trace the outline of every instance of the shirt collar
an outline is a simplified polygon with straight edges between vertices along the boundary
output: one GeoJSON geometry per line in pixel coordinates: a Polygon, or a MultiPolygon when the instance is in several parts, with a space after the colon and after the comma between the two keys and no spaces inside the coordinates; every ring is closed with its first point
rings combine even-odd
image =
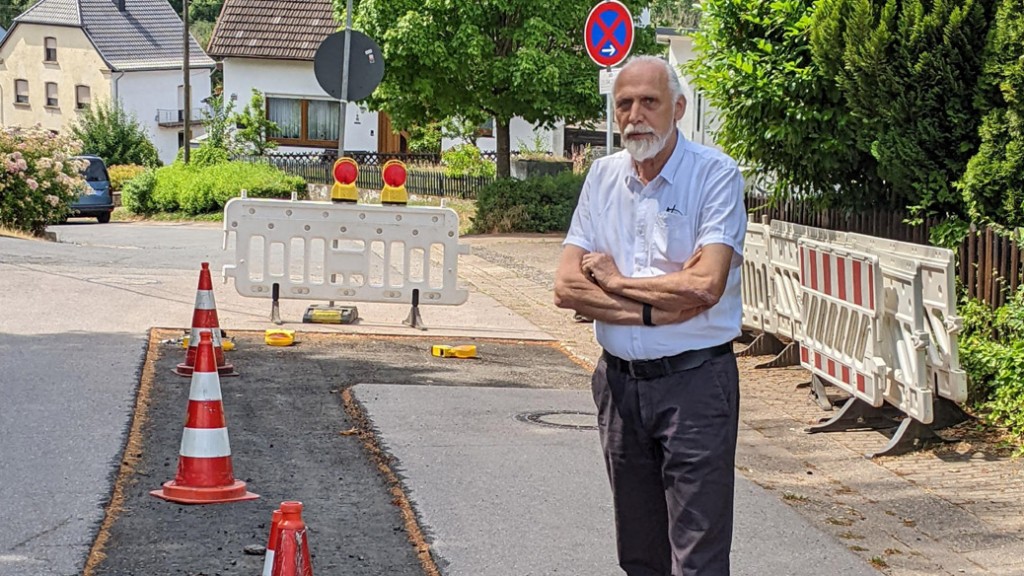
{"type": "MultiPolygon", "coordinates": [[[[672,185],[682,161],[686,141],[677,128],[675,131],[676,141],[674,150],[659,174],[652,182],[660,178],[664,180],[667,184],[672,185]]],[[[631,156],[627,152],[626,156],[629,167],[625,177],[625,182],[630,188],[638,191],[644,188],[638,176],[635,164],[631,156]]]]}

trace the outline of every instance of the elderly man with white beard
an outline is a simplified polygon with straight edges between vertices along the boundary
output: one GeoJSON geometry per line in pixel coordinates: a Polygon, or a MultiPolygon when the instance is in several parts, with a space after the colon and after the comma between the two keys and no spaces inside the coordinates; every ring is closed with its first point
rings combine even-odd
{"type": "Polygon", "coordinates": [[[740,268],[746,224],[742,177],[735,161],[719,151],[687,141],[675,127],[686,111],[686,100],[675,69],[659,58],[643,56],[631,59],[620,71],[613,88],[615,118],[626,150],[595,161],[584,184],[556,273],[555,304],[595,320],[595,336],[604,350],[591,379],[601,441],[613,496],[619,565],[630,576],[729,576],[733,523],[734,469],[739,407],[739,377],[731,342],[741,331],[740,268]]]}

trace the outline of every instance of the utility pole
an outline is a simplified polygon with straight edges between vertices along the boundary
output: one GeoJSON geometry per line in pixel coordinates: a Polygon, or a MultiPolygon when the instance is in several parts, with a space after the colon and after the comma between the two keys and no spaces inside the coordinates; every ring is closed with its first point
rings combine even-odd
{"type": "Polygon", "coordinates": [[[183,43],[183,52],[184,56],[183,65],[183,89],[184,107],[183,111],[184,131],[184,143],[183,160],[186,165],[190,162],[191,122],[191,97],[190,74],[190,43],[189,20],[189,0],[182,0],[182,17],[184,34],[183,43]]]}
{"type": "Polygon", "coordinates": [[[351,43],[352,16],[353,4],[352,0],[347,0],[345,36],[344,45],[344,56],[342,70],[342,97],[340,100],[340,116],[338,158],[343,158],[345,151],[345,135],[347,120],[347,108],[351,43]]]}

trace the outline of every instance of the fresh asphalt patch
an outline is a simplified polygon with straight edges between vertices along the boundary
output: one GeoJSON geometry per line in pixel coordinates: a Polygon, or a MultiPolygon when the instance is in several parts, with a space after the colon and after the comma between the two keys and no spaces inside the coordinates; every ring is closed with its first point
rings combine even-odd
{"type": "MultiPolygon", "coordinates": [[[[175,476],[181,437],[188,401],[190,379],[173,375],[172,368],[184,358],[184,350],[171,344],[157,344],[146,362],[154,362],[152,381],[141,385],[137,432],[129,441],[125,460],[133,463],[119,481],[124,498],[109,514],[108,525],[90,562],[95,576],[133,575],[250,576],[261,572],[264,556],[246,554],[246,547],[266,545],[272,510],[285,500],[303,501],[315,574],[420,576],[425,573],[393,489],[364,442],[366,434],[351,433],[359,425],[345,409],[342,392],[355,384],[402,382],[415,385],[571,389],[587,388],[590,376],[554,346],[527,342],[456,341],[432,339],[300,334],[296,345],[287,348],[265,346],[262,333],[233,334],[238,347],[227,356],[242,376],[220,379],[235,476],[261,497],[256,501],[191,507],[163,501],[148,494],[175,476]],[[468,344],[478,345],[478,359],[437,358],[430,355],[430,344],[468,344]]],[[[178,335],[167,331],[161,338],[178,335]]]]}

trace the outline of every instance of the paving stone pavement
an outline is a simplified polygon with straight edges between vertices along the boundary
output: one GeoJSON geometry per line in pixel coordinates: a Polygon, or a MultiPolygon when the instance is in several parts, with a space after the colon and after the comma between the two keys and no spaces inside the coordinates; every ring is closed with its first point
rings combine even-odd
{"type": "MultiPolygon", "coordinates": [[[[863,455],[881,449],[889,439],[877,431],[852,431],[824,434],[805,434],[805,427],[829,415],[812,402],[804,386],[810,376],[801,368],[757,369],[753,366],[765,359],[740,358],[742,396],[740,442],[737,465],[743,476],[769,489],[819,527],[845,543],[883,573],[895,576],[976,575],[1024,576],[1024,461],[1002,455],[987,443],[968,440],[903,456],[868,459],[863,455]]],[[[460,276],[477,290],[491,296],[561,342],[564,348],[584,365],[593,365],[600,353],[590,324],[573,322],[572,313],[555,307],[552,302],[553,276],[560,252],[561,236],[472,236],[463,240],[472,245],[472,254],[460,258],[460,276]]]]}

